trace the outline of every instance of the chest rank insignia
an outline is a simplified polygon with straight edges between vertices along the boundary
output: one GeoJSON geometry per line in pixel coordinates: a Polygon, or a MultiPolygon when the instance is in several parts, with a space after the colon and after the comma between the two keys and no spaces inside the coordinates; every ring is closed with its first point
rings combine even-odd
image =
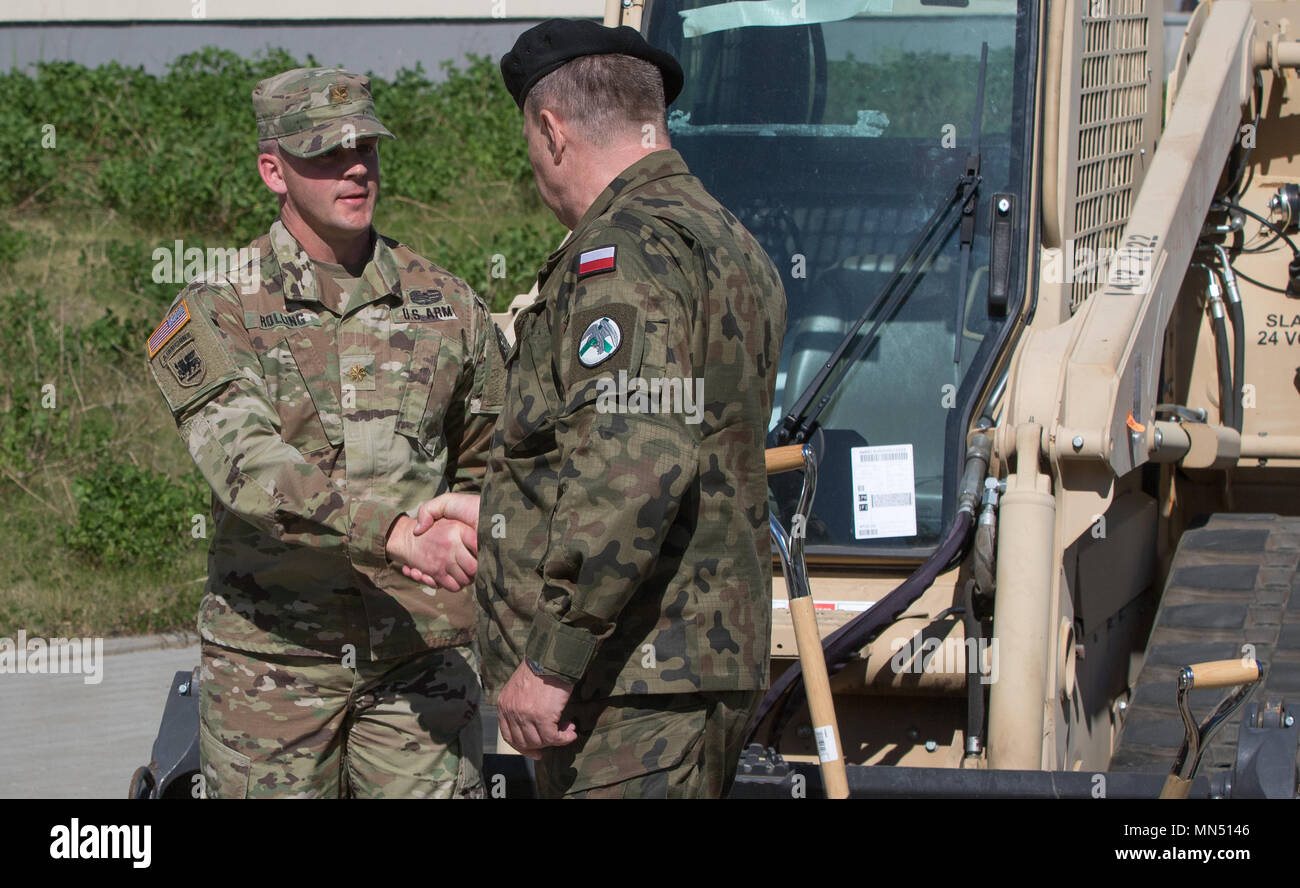
{"type": "Polygon", "coordinates": [[[365,366],[359,364],[351,366],[348,371],[348,376],[351,381],[356,382],[360,382],[366,378],[367,374],[367,370],[365,366]]]}
{"type": "Polygon", "coordinates": [[[579,340],[578,357],[581,364],[589,368],[597,366],[612,357],[621,344],[621,331],[617,323],[610,317],[600,317],[589,325],[579,340]]]}

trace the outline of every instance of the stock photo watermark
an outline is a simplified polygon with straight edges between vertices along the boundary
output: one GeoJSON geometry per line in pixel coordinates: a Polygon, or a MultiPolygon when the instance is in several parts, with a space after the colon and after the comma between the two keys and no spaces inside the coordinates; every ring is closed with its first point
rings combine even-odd
{"type": "Polygon", "coordinates": [[[54,638],[28,637],[26,630],[19,630],[16,637],[0,637],[0,674],[81,674],[86,685],[97,685],[103,680],[103,638],[54,638]]]}
{"type": "Polygon", "coordinates": [[[980,683],[988,686],[997,682],[999,673],[998,639],[970,638],[963,639],[951,637],[945,639],[931,638],[894,638],[889,645],[893,653],[890,662],[891,670],[896,674],[966,674],[970,663],[979,663],[980,683]]]}
{"type": "Polygon", "coordinates": [[[161,246],[154,249],[151,256],[154,263],[150,278],[156,283],[184,284],[197,280],[213,283],[227,281],[239,287],[243,294],[258,292],[261,286],[260,272],[261,262],[260,250],[256,247],[228,248],[215,248],[187,247],[178,238],[172,246],[161,246]]]}
{"type": "Polygon", "coordinates": [[[684,414],[686,424],[700,424],[703,418],[703,378],[656,377],[644,378],[637,376],[629,377],[626,370],[620,370],[617,379],[603,378],[597,381],[596,409],[601,413],[662,414],[684,414]]]}

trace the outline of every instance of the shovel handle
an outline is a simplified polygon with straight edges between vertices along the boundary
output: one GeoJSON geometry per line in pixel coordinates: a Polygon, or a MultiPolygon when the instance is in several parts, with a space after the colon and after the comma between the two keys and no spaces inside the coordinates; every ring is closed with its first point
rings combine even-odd
{"type": "Polygon", "coordinates": [[[803,467],[802,445],[795,444],[767,449],[765,453],[766,473],[770,475],[779,474],[803,467]]]}
{"type": "Polygon", "coordinates": [[[1192,671],[1193,678],[1190,686],[1199,689],[1228,687],[1252,682],[1258,679],[1261,673],[1258,661],[1251,659],[1229,659],[1231,660],[1209,661],[1191,665],[1187,668],[1192,671]]]}
{"type": "Polygon", "coordinates": [[[848,798],[849,794],[843,746],[840,738],[820,635],[817,628],[815,606],[811,597],[790,598],[789,606],[794,628],[826,795],[834,800],[848,798]]]}

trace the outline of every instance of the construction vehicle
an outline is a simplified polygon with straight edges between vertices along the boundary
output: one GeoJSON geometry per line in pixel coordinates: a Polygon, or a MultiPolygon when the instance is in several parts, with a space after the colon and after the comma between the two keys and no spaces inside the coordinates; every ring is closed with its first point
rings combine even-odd
{"type": "MultiPolygon", "coordinates": [[[[682,61],[687,87],[669,110],[670,141],[709,190],[753,231],[783,275],[790,309],[769,444],[812,446],[820,476],[806,521],[797,522],[798,474],[771,476],[774,513],[803,543],[852,795],[1116,795],[1158,796],[1176,759],[1201,762],[1191,795],[1296,795],[1297,726],[1283,696],[1300,692],[1300,255],[1295,242],[1300,213],[1300,96],[1293,88],[1300,52],[1287,21],[1300,23],[1300,3],[1217,0],[1197,7],[1164,87],[1163,6],[1147,0],[759,0],[609,0],[605,24],[630,24],[682,61]],[[1240,661],[1230,683],[1253,681],[1255,661],[1265,664],[1256,699],[1212,741],[1179,712],[1179,669],[1198,661],[1240,661]]],[[[784,582],[774,587],[773,686],[740,773],[736,795],[781,795],[816,780],[817,735],[804,702],[784,582]]],[[[1185,681],[1184,701],[1211,709],[1218,694],[1185,681]]]]}
{"type": "MultiPolygon", "coordinates": [[[[1284,695],[1300,695],[1300,215],[1300,93],[1292,89],[1300,46],[1287,32],[1300,3],[1220,0],[1197,7],[1165,83],[1161,4],[1133,0],[609,0],[604,23],[632,25],[683,63],[686,89],[669,110],[670,142],[714,195],[755,234],[784,276],[789,312],[769,445],[795,446],[818,477],[814,496],[797,471],[771,477],[773,515],[785,534],[788,575],[805,580],[819,622],[838,732],[832,745],[851,796],[1295,796],[1299,727],[1284,695]],[[1211,709],[1222,684],[1242,685],[1198,729],[1189,708],[1211,709]],[[1256,699],[1229,718],[1251,689],[1256,699]]],[[[779,574],[773,587],[773,683],[733,792],[739,796],[819,795],[827,745],[808,711],[786,583],[779,574]]],[[[181,737],[132,783],[136,795],[160,795],[193,771],[181,737]]],[[[509,798],[528,794],[523,759],[492,753],[484,772],[510,776],[509,798]]],[[[193,694],[189,674],[177,673],[175,697],[193,694]]]]}

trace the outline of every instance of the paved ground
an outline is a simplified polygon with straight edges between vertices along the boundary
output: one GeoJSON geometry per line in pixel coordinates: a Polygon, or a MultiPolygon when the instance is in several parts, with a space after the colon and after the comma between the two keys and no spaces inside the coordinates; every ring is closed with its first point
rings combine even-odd
{"type": "MultiPolygon", "coordinates": [[[[87,684],[81,674],[0,674],[0,798],[125,798],[130,777],[136,768],[148,763],[172,677],[177,672],[190,670],[199,663],[199,647],[192,637],[163,637],[107,640],[100,684],[87,684]]],[[[495,751],[498,741],[494,709],[484,708],[485,751],[495,751]]]]}
{"type": "Polygon", "coordinates": [[[198,644],[186,646],[109,654],[106,648],[100,684],[86,684],[82,675],[0,674],[0,798],[125,798],[132,771],[149,761],[169,684],[174,672],[192,669],[198,662],[198,644]]]}

